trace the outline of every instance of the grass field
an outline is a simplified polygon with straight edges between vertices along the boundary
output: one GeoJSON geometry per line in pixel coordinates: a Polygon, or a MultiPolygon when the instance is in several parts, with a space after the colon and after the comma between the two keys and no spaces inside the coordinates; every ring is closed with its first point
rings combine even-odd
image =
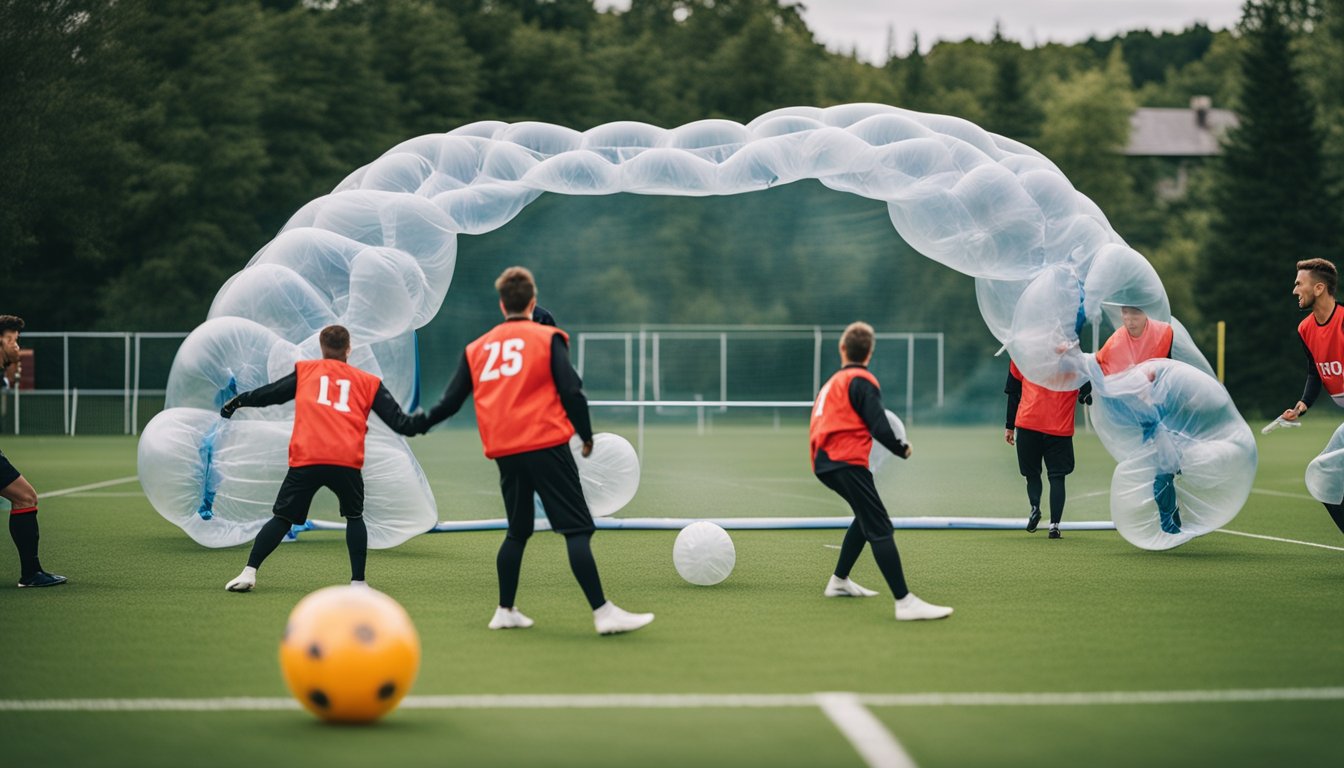
{"type": "MultiPolygon", "coordinates": [[[[870,600],[826,600],[819,595],[835,559],[841,531],[735,531],[738,564],[728,582],[705,589],[684,583],[670,564],[674,531],[606,531],[593,540],[607,593],[627,609],[656,611],[655,624],[632,635],[598,638],[557,536],[540,533],[529,546],[518,603],[538,624],[528,631],[490,632],[499,532],[427,535],[370,556],[369,581],[401,602],[417,623],[425,651],[420,677],[402,708],[374,727],[327,727],[287,703],[275,653],[285,617],[302,595],[349,576],[340,534],[308,532],[267,561],[256,593],[236,596],[221,589],[245,561],[246,549],[203,549],[153,512],[133,480],[42,499],[43,564],[70,577],[69,585],[49,590],[15,590],[18,565],[12,546],[0,545],[0,631],[0,765],[290,765],[854,766],[899,764],[879,754],[860,755],[866,712],[920,765],[1344,765],[1344,539],[1303,487],[1302,472],[1335,426],[1322,420],[1262,438],[1256,491],[1229,530],[1289,541],[1214,533],[1162,554],[1136,550],[1111,531],[1069,532],[1058,542],[1019,531],[898,531],[897,540],[913,590],[957,610],[948,621],[899,624],[871,557],[862,558],[853,578],[885,594],[870,600]],[[48,709],[24,712],[22,702],[37,700],[48,709]],[[813,697],[819,692],[851,692],[858,697],[813,697]]],[[[843,515],[842,503],[808,474],[803,430],[719,426],[704,438],[691,429],[665,428],[647,433],[642,488],[624,516],[843,515]]],[[[882,479],[892,514],[1023,517],[1026,504],[1012,453],[995,427],[923,430],[910,430],[916,456],[882,479]]],[[[136,475],[133,438],[6,438],[0,446],[43,494],[136,475]]],[[[445,519],[497,518],[501,508],[494,473],[472,433],[448,430],[415,441],[445,519]]],[[[1112,461],[1091,435],[1080,435],[1066,519],[1105,520],[1112,461]]]]}

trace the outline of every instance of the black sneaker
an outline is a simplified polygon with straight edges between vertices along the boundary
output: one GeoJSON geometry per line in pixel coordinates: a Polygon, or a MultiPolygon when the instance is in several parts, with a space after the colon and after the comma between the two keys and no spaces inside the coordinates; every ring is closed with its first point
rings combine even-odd
{"type": "Polygon", "coordinates": [[[68,579],[64,576],[48,573],[44,571],[39,571],[31,576],[20,579],[17,586],[21,588],[30,587],[45,587],[54,586],[66,583],[68,579]]]}
{"type": "Polygon", "coordinates": [[[1039,507],[1032,507],[1026,526],[1026,531],[1033,534],[1037,529],[1041,516],[1041,512],[1039,507]]]}
{"type": "Polygon", "coordinates": [[[1048,538],[1053,539],[1057,539],[1061,538],[1061,531],[1057,528],[1053,527],[1049,529],[1048,538]]]}

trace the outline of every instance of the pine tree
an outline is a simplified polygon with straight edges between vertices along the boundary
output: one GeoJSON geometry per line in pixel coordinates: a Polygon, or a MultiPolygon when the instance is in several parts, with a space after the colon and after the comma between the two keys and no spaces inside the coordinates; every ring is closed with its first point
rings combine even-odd
{"type": "Polygon", "coordinates": [[[1033,144],[1038,136],[1043,116],[1035,101],[1029,97],[1023,80],[1020,60],[1022,53],[1020,45],[1003,37],[1000,28],[997,24],[991,46],[991,54],[995,69],[995,97],[989,102],[986,129],[1028,144],[1033,144]]]}
{"type": "Polygon", "coordinates": [[[1213,193],[1214,217],[1211,236],[1202,255],[1202,277],[1197,300],[1207,322],[1227,321],[1226,385],[1243,411],[1274,413],[1296,400],[1303,381],[1303,356],[1294,330],[1301,316],[1289,294],[1298,260],[1316,257],[1337,259],[1338,209],[1331,201],[1322,171],[1322,137],[1316,122],[1316,110],[1291,53],[1292,36],[1285,6],[1278,0],[1249,0],[1241,23],[1247,44],[1241,59],[1242,87],[1237,109],[1239,124],[1226,138],[1213,193]]]}

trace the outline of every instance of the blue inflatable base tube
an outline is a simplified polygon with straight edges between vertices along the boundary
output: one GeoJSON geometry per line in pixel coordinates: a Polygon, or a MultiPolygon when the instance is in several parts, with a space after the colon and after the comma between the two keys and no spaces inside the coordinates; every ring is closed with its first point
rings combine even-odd
{"type": "MultiPolygon", "coordinates": [[[[846,529],[855,518],[848,516],[823,517],[727,518],[598,518],[594,521],[597,528],[605,530],[679,530],[695,522],[706,519],[727,530],[785,530],[846,529]]],[[[902,530],[1024,530],[1026,518],[954,517],[929,517],[892,517],[893,527],[902,530]]],[[[440,521],[428,532],[459,532],[503,530],[508,526],[505,519],[440,521]]],[[[1074,531],[1115,530],[1114,522],[1109,521],[1074,521],[1060,523],[1060,529],[1074,531]]],[[[345,523],[309,520],[307,527],[313,530],[344,530],[345,523]]],[[[549,530],[549,520],[536,520],[536,530],[549,530]]]]}

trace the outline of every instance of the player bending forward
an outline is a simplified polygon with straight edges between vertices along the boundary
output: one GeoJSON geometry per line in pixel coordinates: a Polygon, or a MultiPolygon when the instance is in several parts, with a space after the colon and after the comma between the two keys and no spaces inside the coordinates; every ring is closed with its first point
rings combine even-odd
{"type": "Polygon", "coordinates": [[[872,327],[860,321],[847,326],[839,345],[842,368],[828,380],[817,395],[810,422],[810,444],[813,469],[818,479],[845,499],[856,517],[846,532],[834,573],[823,592],[826,597],[869,597],[878,594],[853,582],[848,577],[866,542],[870,544],[875,559],[895,598],[895,619],[900,620],[940,619],[953,614],[953,608],[926,603],[908,590],[893,535],[893,525],[877,491],[868,463],[874,437],[899,458],[910,458],[912,447],[898,440],[887,419],[876,377],[867,369],[876,341],[872,327]]]}
{"type": "Polygon", "coordinates": [[[289,450],[289,469],[278,493],[272,517],[256,536],[247,564],[240,575],[226,584],[227,591],[246,592],[255,588],[258,569],[292,527],[305,524],[313,497],[322,486],[328,488],[338,497],[341,515],[346,521],[346,540],[351,566],[351,584],[364,584],[367,553],[367,527],[363,517],[364,493],[362,470],[369,412],[374,412],[397,433],[408,436],[424,432],[425,414],[406,415],[378,377],[348,364],[351,337],[345,327],[334,325],[322,329],[319,338],[323,359],[297,362],[294,372],[274,382],[236,396],[222,407],[219,415],[229,419],[239,407],[261,407],[295,401],[295,414],[289,450]]]}
{"type": "Polygon", "coordinates": [[[536,285],[530,270],[510,266],[495,280],[505,321],[468,345],[441,401],[429,411],[428,427],[455,415],[470,395],[474,398],[478,427],[486,457],[497,461],[509,530],[496,556],[500,599],[489,629],[529,628],[535,622],[520,612],[515,603],[524,549],[535,528],[534,492],[539,495],[553,530],[565,537],[570,566],[593,611],[595,628],[601,635],[637,630],[655,619],[652,613],[628,613],[605,598],[590,543],[595,527],[584,497],[576,463],[568,443],[576,431],[583,443],[582,456],[590,456],[593,436],[581,381],[568,360],[567,333],[532,320],[536,302],[536,285]]]}

